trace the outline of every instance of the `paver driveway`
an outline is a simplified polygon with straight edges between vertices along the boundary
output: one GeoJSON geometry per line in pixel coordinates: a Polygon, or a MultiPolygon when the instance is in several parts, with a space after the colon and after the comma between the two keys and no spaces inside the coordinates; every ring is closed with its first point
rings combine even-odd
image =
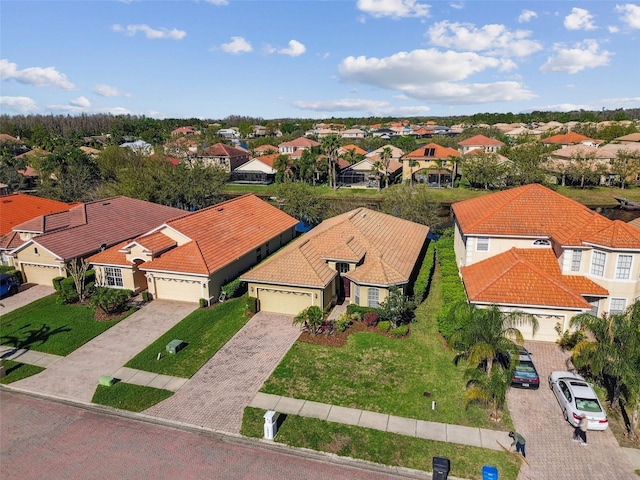
{"type": "Polygon", "coordinates": [[[588,446],[584,447],[572,441],[573,428],[564,419],[556,399],[548,386],[547,377],[552,370],[566,370],[568,355],[555,344],[544,342],[526,342],[526,348],[530,350],[541,379],[540,390],[530,390],[510,389],[507,397],[508,405],[515,427],[526,439],[527,459],[531,466],[523,465],[518,480],[573,480],[578,479],[601,480],[637,480],[630,463],[610,431],[600,432],[588,432],[588,446]]]}
{"type": "Polygon", "coordinates": [[[144,413],[154,416],[230,433],[239,433],[244,409],[250,402],[300,334],[300,327],[292,325],[292,316],[263,312],[259,312],[188,381],[181,389],[168,399],[148,409],[144,413]]]}

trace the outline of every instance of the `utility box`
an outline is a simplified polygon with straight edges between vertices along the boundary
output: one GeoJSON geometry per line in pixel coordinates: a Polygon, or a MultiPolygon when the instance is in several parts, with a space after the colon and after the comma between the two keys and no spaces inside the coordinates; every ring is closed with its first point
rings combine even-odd
{"type": "Polygon", "coordinates": [[[495,466],[485,465],[482,468],[482,480],[498,480],[498,470],[495,466]]]}
{"type": "Polygon", "coordinates": [[[265,422],[264,425],[264,438],[269,440],[273,440],[277,432],[277,422],[276,411],[268,410],[264,415],[265,422]]]}
{"type": "Polygon", "coordinates": [[[104,375],[99,378],[99,385],[106,386],[113,386],[117,381],[118,380],[113,377],[104,375]]]}
{"type": "Polygon", "coordinates": [[[175,354],[177,353],[185,347],[185,343],[181,340],[178,339],[174,339],[167,344],[166,348],[167,352],[171,354],[175,354]]]}
{"type": "Polygon", "coordinates": [[[433,471],[432,480],[447,480],[450,470],[450,461],[448,458],[440,457],[432,457],[432,463],[433,471]]]}

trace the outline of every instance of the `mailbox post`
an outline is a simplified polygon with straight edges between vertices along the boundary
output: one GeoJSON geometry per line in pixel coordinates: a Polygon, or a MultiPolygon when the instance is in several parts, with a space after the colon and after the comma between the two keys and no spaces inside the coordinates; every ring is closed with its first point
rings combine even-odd
{"type": "Polygon", "coordinates": [[[268,440],[273,440],[277,432],[277,426],[276,411],[268,410],[264,415],[265,422],[264,425],[264,438],[268,440]]]}

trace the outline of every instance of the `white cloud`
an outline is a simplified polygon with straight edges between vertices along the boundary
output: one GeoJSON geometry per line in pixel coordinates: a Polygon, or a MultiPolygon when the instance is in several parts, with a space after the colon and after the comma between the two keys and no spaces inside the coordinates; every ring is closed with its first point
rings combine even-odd
{"type": "Polygon", "coordinates": [[[521,23],[525,23],[529,22],[532,18],[537,18],[537,13],[531,10],[524,9],[521,13],[518,18],[518,22],[521,23]]]}
{"type": "Polygon", "coordinates": [[[452,23],[448,21],[443,21],[435,24],[428,29],[427,34],[432,44],[443,47],[474,52],[484,51],[491,55],[524,57],[541,50],[542,46],[539,42],[528,39],[532,32],[523,30],[510,31],[506,26],[499,24],[491,24],[478,28],[471,24],[463,23],[452,23]]]}
{"type": "Polygon", "coordinates": [[[59,72],[53,67],[30,67],[19,71],[16,63],[12,63],[5,59],[0,59],[0,80],[13,79],[21,83],[40,87],[43,86],[52,86],[61,88],[67,90],[71,90],[75,88],[74,84],[67,80],[66,75],[59,72]]]}
{"type": "Polygon", "coordinates": [[[115,32],[123,33],[128,36],[134,36],[136,33],[141,32],[149,39],[161,39],[182,40],[186,35],[185,31],[174,28],[170,30],[166,28],[155,29],[145,24],[129,25],[125,27],[118,24],[114,24],[111,29],[115,32]]]}
{"type": "Polygon", "coordinates": [[[416,0],[357,0],[357,8],[362,11],[376,18],[390,17],[396,19],[411,17],[425,17],[429,16],[429,5],[421,3],[417,3],[416,0]]]}
{"type": "Polygon", "coordinates": [[[565,17],[564,22],[564,26],[569,30],[592,30],[596,28],[593,22],[593,17],[588,10],[580,8],[575,7],[572,9],[572,13],[565,17]]]}
{"type": "Polygon", "coordinates": [[[539,70],[544,73],[553,72],[565,72],[570,74],[574,74],[588,68],[594,68],[608,65],[612,54],[606,50],[600,51],[598,43],[594,40],[588,39],[580,43],[574,45],[572,49],[560,44],[555,44],[553,48],[556,54],[548,58],[546,63],[539,70]]]}
{"type": "Polygon", "coordinates": [[[65,105],[51,104],[46,107],[49,111],[61,114],[78,115],[87,111],[83,108],[78,106],[70,105],[65,105]]]}
{"type": "Polygon", "coordinates": [[[229,4],[229,1],[227,0],[204,0],[208,3],[217,6],[225,6],[229,4]]]}
{"type": "Polygon", "coordinates": [[[396,106],[387,101],[379,100],[355,99],[336,99],[338,100],[318,101],[298,101],[292,102],[292,105],[302,110],[308,110],[316,112],[325,112],[329,113],[336,112],[357,112],[368,115],[377,116],[417,116],[426,114],[430,111],[430,107],[426,106],[396,106]]]}
{"type": "Polygon", "coordinates": [[[464,4],[462,3],[452,3],[451,2],[450,7],[457,10],[460,10],[464,8],[464,4]]]}
{"type": "Polygon", "coordinates": [[[609,26],[608,29],[609,32],[614,34],[619,32],[619,28],[615,26],[609,26]]]}
{"type": "Polygon", "coordinates": [[[69,102],[73,106],[75,106],[83,108],[89,108],[91,105],[90,101],[85,97],[81,96],[69,102]]]}
{"type": "Polygon", "coordinates": [[[93,92],[100,96],[105,97],[131,96],[130,94],[122,92],[121,90],[116,87],[105,84],[97,84],[93,92]]]}
{"type": "Polygon", "coordinates": [[[302,55],[306,51],[306,47],[300,42],[293,39],[288,42],[289,47],[278,50],[278,53],[290,56],[295,57],[302,55]]]}
{"type": "Polygon", "coordinates": [[[106,106],[108,107],[101,107],[96,109],[95,111],[99,113],[109,113],[113,115],[131,115],[134,113],[133,112],[123,107],[112,107],[106,106]]]}
{"type": "Polygon", "coordinates": [[[253,48],[249,42],[242,37],[238,36],[231,37],[231,42],[221,45],[220,49],[227,53],[235,54],[252,52],[253,48]]]}
{"type": "Polygon", "coordinates": [[[0,108],[23,114],[34,113],[38,111],[38,109],[34,100],[28,97],[20,96],[16,97],[8,96],[0,96],[0,108]]]}
{"type": "Polygon", "coordinates": [[[515,100],[532,98],[535,96],[518,82],[498,82],[490,84],[467,84],[457,83],[476,73],[492,68],[501,69],[506,64],[499,59],[479,55],[472,52],[457,53],[452,51],[442,52],[435,49],[408,52],[401,52],[385,58],[348,57],[341,62],[338,69],[339,74],[343,81],[364,84],[391,90],[396,90],[410,97],[441,103],[449,103],[460,104],[515,100]]]}
{"type": "Polygon", "coordinates": [[[636,29],[640,29],[640,5],[632,4],[626,4],[624,5],[616,5],[615,10],[621,14],[621,20],[627,24],[629,28],[636,29]]]}
{"type": "MultiPolygon", "coordinates": [[[[523,112],[544,111],[569,112],[572,111],[586,110],[589,111],[594,109],[592,106],[585,104],[576,104],[565,103],[561,104],[554,104],[532,107],[523,111],[523,112]]],[[[595,110],[599,109],[597,106],[595,110]]]]}

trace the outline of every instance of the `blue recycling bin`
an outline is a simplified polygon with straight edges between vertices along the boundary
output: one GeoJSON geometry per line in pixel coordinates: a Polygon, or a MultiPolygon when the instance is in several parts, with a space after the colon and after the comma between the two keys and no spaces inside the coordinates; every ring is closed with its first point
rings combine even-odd
{"type": "Polygon", "coordinates": [[[496,467],[488,465],[484,465],[482,468],[482,479],[485,480],[498,480],[498,470],[496,467]]]}

